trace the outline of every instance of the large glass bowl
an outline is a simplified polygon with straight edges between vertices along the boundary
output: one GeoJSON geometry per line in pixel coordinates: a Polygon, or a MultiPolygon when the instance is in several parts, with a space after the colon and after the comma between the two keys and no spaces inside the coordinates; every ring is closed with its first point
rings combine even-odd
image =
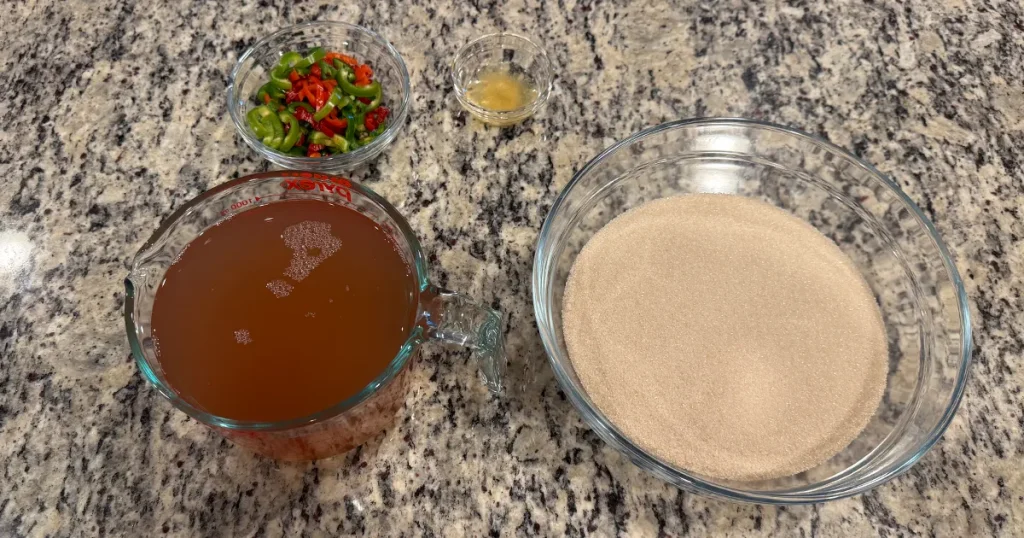
{"type": "Polygon", "coordinates": [[[961,278],[932,224],[898,186],[871,166],[828,142],[792,129],[754,121],[734,119],[706,119],[671,122],[638,133],[605,150],[577,173],[555,202],[540,233],[533,272],[533,302],[540,333],[558,382],[591,428],[640,467],[685,490],[742,501],[778,504],[814,503],[858,494],[881,484],[908,470],[938,439],[954,416],[964,389],[972,346],[967,301],[961,278]],[[878,299],[889,339],[890,360],[886,391],[877,412],[863,432],[847,448],[823,464],[795,476],[757,482],[720,481],[674,467],[638,447],[598,410],[584,390],[569,358],[563,337],[561,308],[566,279],[577,254],[596,231],[619,214],[648,200],[691,193],[724,193],[761,199],[805,220],[836,243],[854,261],[878,299]]]}
{"type": "Polygon", "coordinates": [[[409,74],[401,56],[389,42],[371,30],[342,22],[310,22],[282,29],[258,41],[240,57],[230,76],[231,81],[227,91],[229,112],[237,130],[247,144],[268,160],[283,168],[329,173],[349,170],[360,167],[375,158],[395,140],[406,121],[411,95],[409,74]],[[372,67],[375,79],[381,83],[383,90],[382,104],[391,110],[385,131],[369,144],[351,152],[315,158],[285,154],[264,145],[251,129],[246,119],[247,112],[256,105],[255,96],[259,88],[269,80],[269,72],[285,52],[292,51],[302,52],[317,46],[333,51],[347,54],[372,67]]]}

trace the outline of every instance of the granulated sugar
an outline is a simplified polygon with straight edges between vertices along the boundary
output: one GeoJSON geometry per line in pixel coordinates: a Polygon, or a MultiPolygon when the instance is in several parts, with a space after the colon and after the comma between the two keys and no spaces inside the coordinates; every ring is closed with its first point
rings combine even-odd
{"type": "Polygon", "coordinates": [[[591,401],[632,441],[675,466],[717,479],[758,480],[792,475],[820,464],[847,446],[867,426],[884,392],[887,369],[887,340],[879,308],[860,273],[836,245],[805,222],[763,202],[738,196],[701,194],[654,200],[619,216],[592,237],[575,261],[567,285],[563,306],[564,335],[572,363],[591,401]]]}

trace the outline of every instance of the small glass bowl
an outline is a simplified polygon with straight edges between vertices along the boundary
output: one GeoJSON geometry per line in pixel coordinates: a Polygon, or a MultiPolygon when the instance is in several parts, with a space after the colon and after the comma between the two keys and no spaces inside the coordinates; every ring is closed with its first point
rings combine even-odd
{"type": "Polygon", "coordinates": [[[456,98],[462,106],[480,121],[497,126],[508,126],[522,121],[531,116],[545,104],[550,94],[553,77],[552,65],[544,49],[531,39],[514,33],[495,33],[476,38],[458,51],[451,65],[451,75],[456,98]],[[482,73],[501,68],[507,69],[514,74],[521,75],[527,84],[535,90],[535,98],[520,108],[506,111],[491,110],[477,105],[467,98],[467,91],[482,73]]]}
{"type": "Polygon", "coordinates": [[[282,29],[258,41],[242,55],[231,73],[231,82],[227,90],[229,112],[236,128],[247,144],[268,160],[283,168],[332,173],[357,168],[377,157],[397,136],[407,118],[411,92],[409,75],[404,61],[397,51],[388,41],[369,29],[341,22],[310,22],[282,29]],[[246,114],[255,104],[254,97],[259,88],[269,79],[269,71],[286,51],[304,51],[317,45],[331,51],[344,52],[372,66],[375,80],[379,80],[384,90],[383,105],[391,109],[386,130],[371,143],[352,152],[316,158],[287,155],[264,145],[252,131],[246,120],[246,114]]]}

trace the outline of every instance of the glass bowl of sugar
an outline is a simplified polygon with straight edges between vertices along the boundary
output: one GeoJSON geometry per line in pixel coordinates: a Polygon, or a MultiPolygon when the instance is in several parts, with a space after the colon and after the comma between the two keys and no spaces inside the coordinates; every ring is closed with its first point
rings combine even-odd
{"type": "Polygon", "coordinates": [[[533,300],[540,333],[558,382],[591,428],[636,465],[685,490],[740,501],[775,504],[816,503],[860,494],[905,472],[935,444],[956,413],[965,386],[972,345],[966,294],[960,276],[933,224],[894,182],[851,154],[819,138],[785,127],[743,119],[705,119],[671,122],[641,132],[608,148],[577,173],[555,202],[540,233],[533,272],[533,300]]]}

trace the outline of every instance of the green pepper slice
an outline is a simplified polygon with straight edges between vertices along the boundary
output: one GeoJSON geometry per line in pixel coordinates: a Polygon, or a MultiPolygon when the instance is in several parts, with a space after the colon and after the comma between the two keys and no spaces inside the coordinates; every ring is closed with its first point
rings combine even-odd
{"type": "Polygon", "coordinates": [[[340,152],[344,153],[349,151],[350,147],[350,142],[339,135],[336,135],[329,137],[321,131],[314,131],[309,135],[308,142],[311,144],[315,144],[336,149],[340,152]]]}
{"type": "Polygon", "coordinates": [[[270,84],[284,90],[291,90],[292,84],[288,76],[293,67],[302,60],[302,56],[296,52],[286,52],[279,60],[277,64],[270,72],[270,84]]]}
{"type": "Polygon", "coordinates": [[[326,146],[331,144],[331,138],[322,132],[314,130],[310,134],[307,140],[309,144],[323,145],[326,146]]]}
{"type": "Polygon", "coordinates": [[[296,65],[303,57],[297,52],[291,51],[282,55],[277,64],[276,70],[280,69],[286,72],[296,65]]]}
{"type": "Polygon", "coordinates": [[[347,126],[346,128],[345,139],[348,141],[349,145],[353,145],[355,143],[356,123],[356,116],[350,113],[346,113],[347,126]]]}
{"type": "Polygon", "coordinates": [[[278,149],[281,151],[286,152],[292,148],[298,141],[301,135],[301,128],[298,119],[290,113],[286,111],[281,111],[277,113],[280,121],[289,125],[289,129],[278,149]]]}
{"type": "Polygon", "coordinates": [[[294,67],[299,68],[308,68],[325,57],[326,51],[321,47],[315,47],[303,58],[295,63],[294,67]]]}
{"type": "Polygon", "coordinates": [[[336,69],[336,80],[340,83],[344,79],[350,82],[355,80],[355,74],[351,67],[338,59],[335,59],[333,63],[336,69]]]}
{"type": "Polygon", "coordinates": [[[294,114],[299,107],[303,108],[311,113],[316,112],[313,106],[307,103],[299,101],[295,101],[287,105],[287,109],[290,113],[294,114]]]}
{"type": "Polygon", "coordinates": [[[332,144],[329,146],[340,151],[338,152],[345,153],[350,151],[351,147],[348,141],[343,137],[341,135],[335,134],[331,139],[332,144]]]}
{"type": "Polygon", "coordinates": [[[257,93],[257,98],[260,105],[265,104],[265,100],[264,95],[268,95],[271,100],[282,99],[284,96],[284,91],[273,84],[269,82],[260,87],[257,93]]]}
{"type": "Polygon", "coordinates": [[[379,83],[375,82],[369,86],[372,86],[376,85],[376,91],[371,102],[367,104],[363,112],[364,114],[374,110],[381,104],[382,94],[382,89],[379,83]]]}
{"type": "Polygon", "coordinates": [[[282,90],[290,90],[293,86],[291,81],[287,77],[287,75],[283,76],[279,76],[278,72],[276,70],[271,72],[270,79],[270,84],[282,90]]]}
{"type": "Polygon", "coordinates": [[[258,136],[265,145],[277,150],[284,140],[284,132],[283,125],[276,111],[267,106],[263,105],[254,108],[247,113],[247,120],[254,133],[258,136]]]}
{"type": "Polygon", "coordinates": [[[348,80],[347,76],[342,76],[340,75],[336,78],[339,86],[344,92],[357,97],[374,97],[380,90],[380,86],[379,81],[374,81],[370,84],[366,86],[357,86],[348,80]]]}

